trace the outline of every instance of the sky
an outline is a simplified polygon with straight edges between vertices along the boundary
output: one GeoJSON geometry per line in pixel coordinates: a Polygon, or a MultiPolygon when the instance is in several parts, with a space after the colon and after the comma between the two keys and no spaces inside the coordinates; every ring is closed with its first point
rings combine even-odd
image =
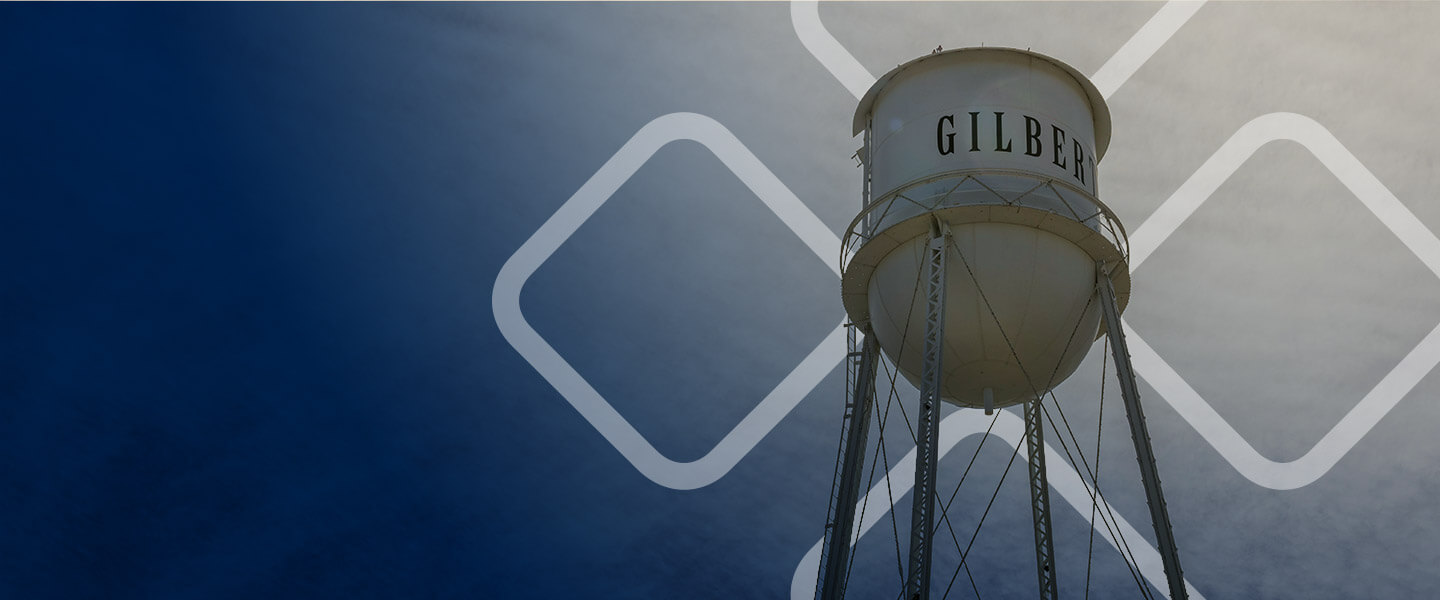
{"type": "MultiPolygon", "coordinates": [[[[1136,255],[1128,337],[1187,580],[1205,598],[1344,598],[1419,596],[1440,585],[1436,439],[1440,308],[1439,150],[1430,113],[1440,94],[1425,78],[1440,57],[1430,31],[1440,8],[1430,3],[846,3],[640,3],[0,5],[0,250],[6,258],[0,305],[0,596],[34,598],[426,597],[753,598],[790,596],[823,529],[844,397],[837,247],[825,249],[860,209],[854,87],[936,47],[1011,46],[1051,55],[1106,84],[1115,135],[1099,168],[1100,196],[1128,228],[1136,255]],[[532,267],[520,280],[501,276],[507,263],[532,267]]],[[[1151,545],[1146,507],[1114,381],[1102,389],[1102,342],[1055,394],[1090,457],[1098,434],[1105,499],[1151,545]]],[[[1036,592],[1023,459],[1006,476],[968,562],[950,597],[1014,597],[1036,592]]],[[[939,464],[941,490],[952,490],[973,453],[978,459],[950,512],[961,542],[972,532],[1014,449],[998,437],[965,436],[939,464]]],[[[908,535],[908,494],[857,545],[852,598],[897,593],[895,535],[908,535]]],[[[1085,595],[1089,516],[1056,499],[1054,530],[1061,597],[1085,595]]],[[[1096,536],[1088,591],[1097,598],[1140,596],[1124,562],[1096,536]]],[[[882,459],[892,465],[914,445],[891,434],[882,459]]],[[[949,578],[959,552],[942,543],[935,568],[949,578]]],[[[898,406],[913,411],[915,390],[900,384],[898,406]]]]}

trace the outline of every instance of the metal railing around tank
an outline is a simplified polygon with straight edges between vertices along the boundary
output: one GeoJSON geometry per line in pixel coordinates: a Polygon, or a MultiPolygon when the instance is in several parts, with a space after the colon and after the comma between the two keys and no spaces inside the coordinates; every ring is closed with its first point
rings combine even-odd
{"type": "Polygon", "coordinates": [[[1102,236],[1116,249],[1128,265],[1129,259],[1128,234],[1117,216],[1105,205],[1086,191],[1063,180],[1039,177],[1030,172],[993,169],[967,169],[933,174],[907,183],[871,202],[852,220],[842,240],[840,268],[845,271],[858,250],[872,239],[883,234],[894,224],[907,219],[949,208],[968,206],[995,206],[1037,208],[1083,225],[1102,236]],[[1002,190],[986,183],[987,179],[1006,178],[1007,182],[1027,180],[1032,183],[1022,190],[1002,190]],[[943,182],[949,189],[937,194],[930,186],[943,182]]]}

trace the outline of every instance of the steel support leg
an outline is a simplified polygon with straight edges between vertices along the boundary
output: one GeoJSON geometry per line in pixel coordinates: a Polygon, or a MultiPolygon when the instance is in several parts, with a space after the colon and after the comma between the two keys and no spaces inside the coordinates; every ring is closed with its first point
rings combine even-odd
{"type": "Polygon", "coordinates": [[[1025,437],[1029,467],[1029,478],[1034,528],[1039,596],[1042,600],[1055,600],[1058,596],[1054,554],[1047,474],[1045,464],[1041,400],[1037,398],[1024,404],[1025,437]]]}
{"type": "Polygon", "coordinates": [[[1138,394],[1138,390],[1122,327],[1111,278],[1101,265],[1099,269],[1097,286],[1101,295],[1101,306],[1124,401],[1154,530],[1167,579],[1170,598],[1174,600],[1188,599],[1166,504],[1164,498],[1153,452],[1138,394]]]}
{"type": "Polygon", "coordinates": [[[878,345],[867,325],[861,349],[857,351],[852,340],[847,362],[853,372],[847,374],[847,395],[844,436],[841,443],[841,463],[836,474],[818,579],[817,600],[838,600],[844,597],[850,561],[851,541],[856,506],[859,497],[871,408],[873,403],[876,363],[878,359],[878,345]]]}
{"type": "Polygon", "coordinates": [[[926,309],[924,343],[924,354],[922,360],[920,405],[917,418],[917,448],[915,483],[913,489],[912,517],[908,575],[905,597],[910,600],[929,600],[934,527],[934,497],[938,444],[942,355],[944,336],[945,281],[946,258],[950,235],[938,222],[932,226],[932,236],[926,250],[926,309]]]}

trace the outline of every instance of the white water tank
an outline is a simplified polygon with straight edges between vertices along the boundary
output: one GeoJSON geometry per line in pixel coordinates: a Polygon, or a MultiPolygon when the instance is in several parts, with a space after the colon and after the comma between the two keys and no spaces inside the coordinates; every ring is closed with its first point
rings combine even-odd
{"type": "Polygon", "coordinates": [[[1122,311],[1130,290],[1125,231],[1097,196],[1097,165],[1108,144],[1111,124],[1103,97],[1084,76],[1057,60],[1033,52],[1002,48],[969,48],[932,54],[899,66],[878,80],[861,101],[855,115],[855,133],[865,132],[866,205],[846,236],[842,295],[848,314],[857,323],[869,322],[882,350],[918,388],[925,324],[925,248],[936,226],[949,231],[941,398],[963,406],[984,406],[987,389],[996,408],[1025,402],[1052,388],[1074,372],[1101,331],[1096,269],[1111,273],[1122,311]]]}

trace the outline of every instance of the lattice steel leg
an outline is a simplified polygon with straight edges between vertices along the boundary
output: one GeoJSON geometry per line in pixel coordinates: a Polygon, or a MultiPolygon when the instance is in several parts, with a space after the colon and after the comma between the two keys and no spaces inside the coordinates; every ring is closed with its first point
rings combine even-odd
{"type": "Polygon", "coordinates": [[[1097,286],[1101,295],[1101,307],[1126,408],[1142,480],[1145,490],[1158,546],[1167,578],[1170,598],[1174,600],[1188,599],[1166,504],[1164,498],[1149,435],[1139,400],[1138,391],[1114,293],[1112,281],[1104,266],[1099,265],[1097,286]]]}
{"type": "Polygon", "coordinates": [[[937,222],[932,227],[932,236],[926,250],[927,274],[926,297],[927,301],[921,383],[920,407],[917,418],[917,449],[915,482],[913,490],[912,518],[908,576],[905,597],[911,600],[929,600],[934,512],[934,497],[938,444],[942,355],[944,336],[945,272],[949,233],[937,222]]]}
{"type": "Polygon", "coordinates": [[[1034,528],[1039,596],[1042,600],[1053,600],[1058,597],[1057,584],[1054,562],[1054,555],[1048,484],[1045,462],[1041,400],[1037,398],[1024,404],[1025,436],[1029,466],[1029,478],[1034,528]]]}
{"type": "Polygon", "coordinates": [[[842,460],[836,474],[818,579],[817,598],[821,600],[837,600],[844,597],[848,574],[851,541],[856,505],[858,501],[874,390],[876,362],[878,358],[878,348],[873,334],[867,326],[861,350],[855,350],[852,333],[847,369],[847,392],[845,432],[841,450],[842,460]]]}

